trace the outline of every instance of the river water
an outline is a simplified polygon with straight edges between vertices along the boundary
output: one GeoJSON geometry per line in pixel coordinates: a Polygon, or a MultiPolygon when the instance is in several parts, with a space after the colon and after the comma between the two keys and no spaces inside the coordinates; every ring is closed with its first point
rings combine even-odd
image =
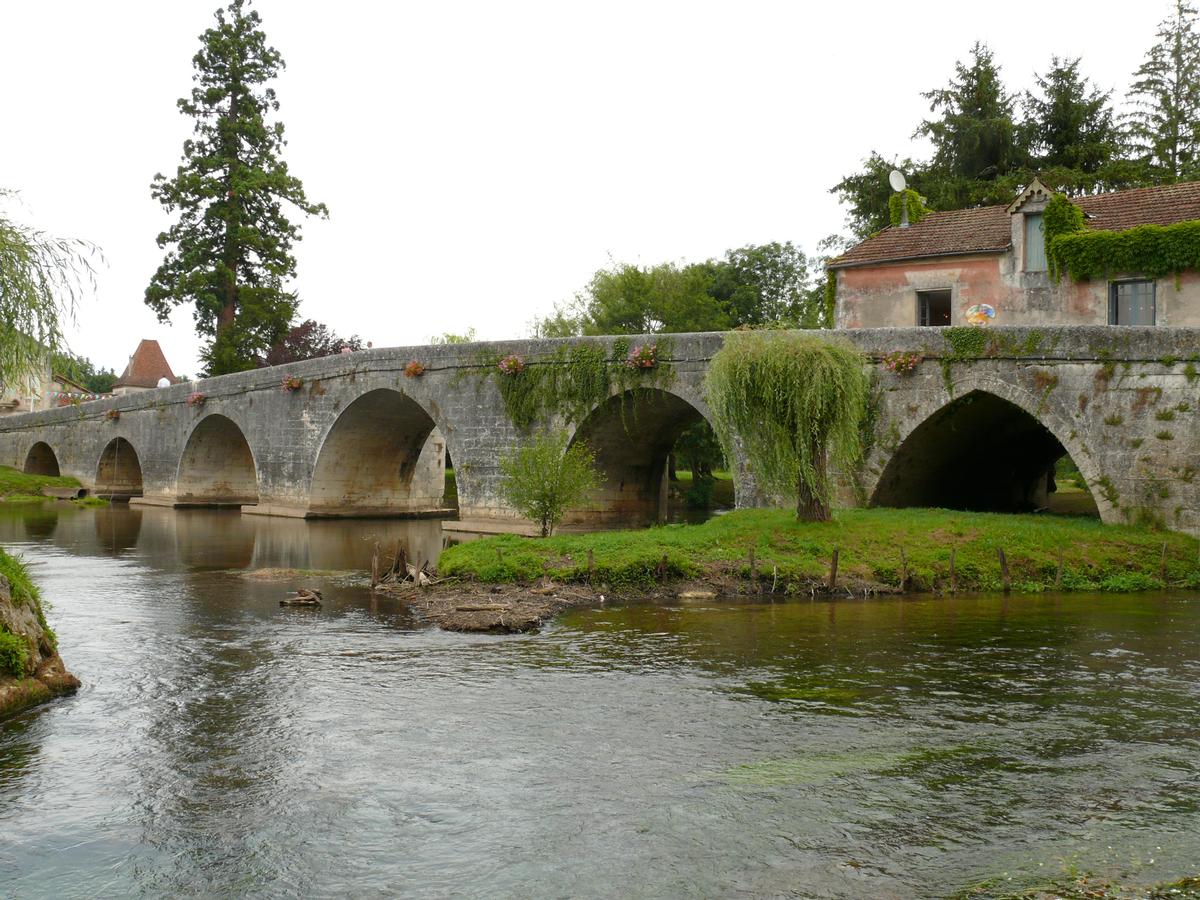
{"type": "Polygon", "coordinates": [[[536,636],[465,636],[416,627],[399,602],[327,579],[321,612],[279,608],[282,593],[312,578],[280,583],[245,579],[236,570],[268,566],[337,569],[366,566],[374,540],[406,539],[412,555],[435,555],[442,539],[437,523],[304,522],[199,510],[45,509],[0,517],[0,542],[25,554],[41,583],[67,664],[85,683],[80,693],[0,725],[0,897],[192,896],[937,897],[989,880],[1008,890],[1078,868],[1141,883],[1175,878],[1200,869],[1200,602],[1184,595],[989,597],[759,604],[706,602],[575,611],[536,636]]]}

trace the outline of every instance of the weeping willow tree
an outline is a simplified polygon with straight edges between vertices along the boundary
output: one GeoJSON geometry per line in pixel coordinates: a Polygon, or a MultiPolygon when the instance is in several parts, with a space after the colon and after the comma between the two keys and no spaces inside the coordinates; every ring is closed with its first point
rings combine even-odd
{"type": "Polygon", "coordinates": [[[866,411],[869,388],[864,357],[848,343],[796,332],[758,332],[732,333],[712,361],[706,381],[706,396],[728,454],[736,434],[742,441],[757,479],[766,490],[783,496],[796,492],[798,519],[822,522],[830,518],[830,489],[829,466],[851,467],[861,455],[860,426],[866,411]]]}
{"type": "MultiPolygon", "coordinates": [[[[93,271],[88,258],[95,250],[85,242],[52,237],[13,220],[0,207],[0,383],[11,385],[35,379],[45,369],[51,354],[64,348],[62,322],[72,314],[84,285],[91,282],[93,271]]],[[[11,192],[0,190],[0,204],[13,197],[11,192]]]]}

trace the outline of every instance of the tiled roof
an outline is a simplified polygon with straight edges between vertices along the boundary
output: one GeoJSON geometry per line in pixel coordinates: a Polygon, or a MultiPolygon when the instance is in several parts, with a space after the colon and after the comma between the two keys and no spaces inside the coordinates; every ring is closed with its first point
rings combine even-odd
{"type": "Polygon", "coordinates": [[[1075,203],[1085,212],[1087,228],[1098,230],[1122,230],[1145,224],[1166,225],[1184,221],[1200,220],[1200,182],[1186,182],[1177,184],[1134,189],[1074,199],[1075,203]]]}
{"type": "MultiPolygon", "coordinates": [[[[930,257],[1007,251],[1011,241],[1011,216],[1004,205],[955,211],[933,212],[907,229],[889,227],[862,242],[828,264],[830,268],[930,257]]],[[[1200,182],[1187,182],[1171,185],[1133,189],[1073,199],[1086,215],[1086,227],[1097,230],[1122,230],[1145,224],[1167,224],[1200,219],[1200,182]]]]}
{"type": "Polygon", "coordinates": [[[139,344],[124,372],[115,383],[114,387],[131,387],[152,388],[157,386],[159,380],[165,377],[173,384],[176,380],[157,341],[144,339],[139,344]]]}
{"type": "Polygon", "coordinates": [[[947,255],[958,255],[983,252],[1001,252],[1009,248],[1011,220],[1005,206],[991,206],[964,210],[932,212],[908,228],[889,227],[862,242],[828,264],[832,268],[868,263],[947,255]]]}

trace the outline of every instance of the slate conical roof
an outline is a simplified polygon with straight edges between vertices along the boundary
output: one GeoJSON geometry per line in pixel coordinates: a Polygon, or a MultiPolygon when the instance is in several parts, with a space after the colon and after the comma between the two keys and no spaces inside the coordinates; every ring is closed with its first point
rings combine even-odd
{"type": "Polygon", "coordinates": [[[173,385],[176,379],[157,340],[142,339],[130,360],[126,369],[115,383],[114,388],[126,387],[153,388],[157,386],[159,379],[166,377],[173,385]]]}

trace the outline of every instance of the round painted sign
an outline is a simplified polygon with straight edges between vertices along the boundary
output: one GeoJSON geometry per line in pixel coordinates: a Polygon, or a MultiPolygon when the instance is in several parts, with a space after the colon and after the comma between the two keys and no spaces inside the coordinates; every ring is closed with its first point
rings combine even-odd
{"type": "Polygon", "coordinates": [[[977,326],[989,324],[991,320],[995,318],[996,314],[995,310],[991,305],[982,303],[972,305],[966,310],[965,317],[968,324],[977,326]]]}

